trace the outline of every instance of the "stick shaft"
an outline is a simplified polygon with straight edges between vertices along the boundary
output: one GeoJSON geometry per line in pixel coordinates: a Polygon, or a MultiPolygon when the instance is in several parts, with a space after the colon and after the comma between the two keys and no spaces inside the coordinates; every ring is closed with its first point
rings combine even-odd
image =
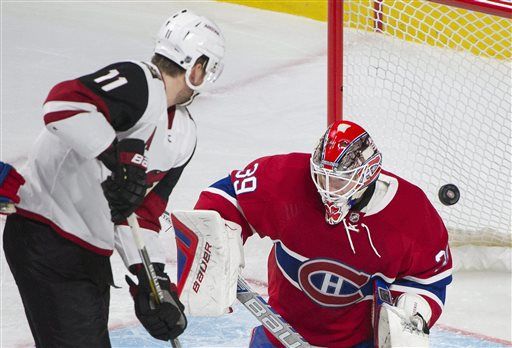
{"type": "MultiPolygon", "coordinates": [[[[135,214],[131,214],[127,220],[132,232],[133,238],[136,244],[143,265],[150,285],[151,290],[155,299],[158,304],[163,302],[164,298],[163,294],[154,269],[153,265],[150,260],[144,241],[141,237],[140,233],[140,229],[137,218],[135,214]]],[[[178,338],[170,340],[173,348],[181,348],[181,344],[178,338]]]]}
{"type": "Polygon", "coordinates": [[[265,327],[270,332],[287,348],[311,347],[302,336],[298,333],[279,315],[278,315],[258,293],[254,292],[243,278],[239,275],[237,290],[237,298],[265,327]]]}

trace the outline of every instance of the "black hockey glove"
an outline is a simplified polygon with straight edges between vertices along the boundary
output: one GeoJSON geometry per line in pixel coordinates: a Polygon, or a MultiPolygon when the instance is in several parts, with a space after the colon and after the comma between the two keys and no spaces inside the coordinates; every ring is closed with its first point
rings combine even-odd
{"type": "Polygon", "coordinates": [[[164,264],[153,263],[153,265],[161,288],[164,296],[164,301],[158,304],[154,299],[145,270],[141,265],[130,266],[130,271],[137,275],[139,283],[137,286],[130,277],[126,276],[126,280],[130,288],[130,292],[134,300],[136,316],[150,335],[157,339],[167,341],[175,338],[184,332],[187,325],[187,320],[184,311],[184,306],[179,300],[176,287],[169,279],[164,270],[164,264]]]}
{"type": "Polygon", "coordinates": [[[147,187],[146,180],[146,172],[147,164],[145,156],[144,158],[145,142],[139,139],[125,139],[115,144],[115,143],[107,150],[98,157],[113,173],[102,183],[102,188],[109,205],[111,212],[111,220],[118,224],[124,221],[130,214],[134,212],[143,201],[145,196],[147,187]]]}

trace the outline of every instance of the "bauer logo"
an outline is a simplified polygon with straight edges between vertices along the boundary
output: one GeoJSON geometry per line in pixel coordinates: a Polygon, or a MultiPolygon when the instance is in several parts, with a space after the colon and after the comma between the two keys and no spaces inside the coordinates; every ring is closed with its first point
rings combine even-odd
{"type": "Polygon", "coordinates": [[[368,283],[371,277],[367,274],[363,272],[359,272],[341,263],[327,259],[314,259],[304,262],[300,267],[298,273],[298,279],[301,289],[314,301],[322,306],[333,307],[340,307],[347,306],[362,300],[365,296],[361,288],[368,283]]]}
{"type": "Polygon", "coordinates": [[[193,287],[194,292],[198,293],[206,272],[207,270],[211,255],[211,246],[212,245],[207,242],[206,241],[205,246],[203,252],[202,258],[199,266],[199,270],[196,276],[196,278],[194,282],[193,287]]]}
{"type": "Polygon", "coordinates": [[[132,163],[140,166],[144,168],[147,168],[147,159],[142,155],[137,153],[135,154],[134,154],[131,160],[132,163]]]}

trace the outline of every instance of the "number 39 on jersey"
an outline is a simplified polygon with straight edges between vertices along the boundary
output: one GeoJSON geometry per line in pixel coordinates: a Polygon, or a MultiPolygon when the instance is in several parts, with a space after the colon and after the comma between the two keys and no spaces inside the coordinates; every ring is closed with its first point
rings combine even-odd
{"type": "Polygon", "coordinates": [[[258,163],[255,163],[253,167],[245,169],[246,170],[241,170],[235,173],[235,177],[236,179],[233,184],[234,185],[234,189],[237,195],[241,194],[255,191],[257,187],[257,179],[254,175],[258,168],[258,163]]]}

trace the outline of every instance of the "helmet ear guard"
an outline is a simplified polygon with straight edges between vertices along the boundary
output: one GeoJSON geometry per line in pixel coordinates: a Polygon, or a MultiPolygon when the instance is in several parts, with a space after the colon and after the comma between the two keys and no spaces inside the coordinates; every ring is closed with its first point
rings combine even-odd
{"type": "Polygon", "coordinates": [[[311,176],[325,206],[326,212],[326,221],[330,224],[334,225],[340,222],[372,183],[376,181],[381,170],[382,156],[376,147],[368,133],[361,127],[351,121],[336,121],[327,130],[319,142],[311,158],[310,163],[311,176]]]}
{"type": "Polygon", "coordinates": [[[198,91],[204,90],[206,86],[213,84],[221,74],[223,70],[222,60],[224,56],[225,48],[225,42],[224,38],[216,24],[204,17],[199,16],[192,12],[185,9],[175,13],[163,24],[158,33],[154,52],[166,57],[180,66],[186,71],[186,76],[185,80],[189,88],[198,91]],[[190,80],[190,75],[195,64],[201,56],[206,56],[207,61],[204,67],[205,75],[203,82],[199,85],[194,85],[190,80]]]}
{"type": "Polygon", "coordinates": [[[201,84],[195,86],[191,81],[190,76],[192,72],[192,69],[195,64],[190,67],[191,68],[186,69],[185,76],[185,80],[188,87],[195,91],[202,91],[208,88],[206,86],[212,85],[218,78],[221,74],[223,70],[223,65],[219,60],[215,63],[211,63],[210,58],[203,67],[205,74],[204,78],[201,84]]]}

